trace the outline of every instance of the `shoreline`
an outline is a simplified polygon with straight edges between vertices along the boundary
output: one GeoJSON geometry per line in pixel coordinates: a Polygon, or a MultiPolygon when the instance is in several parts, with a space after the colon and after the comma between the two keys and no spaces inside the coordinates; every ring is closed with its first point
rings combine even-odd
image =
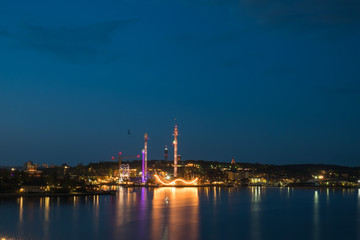
{"type": "Polygon", "coordinates": [[[103,192],[87,192],[81,193],[83,192],[64,193],[0,193],[0,197],[62,197],[81,196],[87,196],[106,195],[116,195],[116,191],[105,191],[103,192]]]}
{"type": "MultiPolygon", "coordinates": [[[[174,188],[172,187],[179,188],[199,188],[210,187],[233,188],[249,188],[253,187],[270,188],[277,188],[281,189],[282,188],[305,189],[339,189],[337,190],[344,189],[360,189],[360,187],[350,187],[352,186],[344,187],[340,187],[306,186],[290,186],[286,187],[268,186],[235,186],[213,185],[207,185],[185,186],[187,185],[181,186],[182,185],[174,186],[162,186],[164,185],[156,186],[132,185],[123,186],[117,185],[118,186],[129,188],[143,188],[141,187],[150,188],[174,188]]],[[[63,197],[86,196],[109,195],[113,196],[117,195],[117,190],[111,190],[113,191],[90,192],[83,192],[61,193],[0,193],[0,197],[63,197]]]]}

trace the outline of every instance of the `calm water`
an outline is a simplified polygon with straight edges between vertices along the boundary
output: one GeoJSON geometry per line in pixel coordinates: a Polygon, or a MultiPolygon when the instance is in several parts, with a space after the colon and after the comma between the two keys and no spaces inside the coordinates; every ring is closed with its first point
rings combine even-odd
{"type": "Polygon", "coordinates": [[[251,188],[157,188],[153,189],[139,188],[119,188],[117,196],[71,197],[44,197],[0,198],[0,236],[18,239],[154,239],[188,240],[195,239],[311,239],[360,239],[360,191],[356,189],[319,189],[265,188],[255,187],[251,188]],[[167,205],[164,200],[166,196],[171,200],[167,205]]]}

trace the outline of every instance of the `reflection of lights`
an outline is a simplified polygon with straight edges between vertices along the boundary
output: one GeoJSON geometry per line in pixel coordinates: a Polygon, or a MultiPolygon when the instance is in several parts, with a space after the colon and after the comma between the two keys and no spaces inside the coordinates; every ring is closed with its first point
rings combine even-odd
{"type": "MultiPolygon", "coordinates": [[[[252,194],[252,202],[256,203],[261,201],[261,187],[253,187],[251,188],[252,194]]],[[[256,207],[257,209],[257,206],[256,207]]]]}
{"type": "Polygon", "coordinates": [[[262,187],[259,186],[255,187],[251,187],[251,203],[250,207],[251,211],[250,218],[250,235],[251,239],[262,239],[261,232],[262,225],[260,220],[261,204],[261,188],[262,187]]]}
{"type": "Polygon", "coordinates": [[[290,187],[288,187],[288,192],[287,190],[288,196],[289,199],[290,197],[290,187]]]}
{"type": "MultiPolygon", "coordinates": [[[[217,189],[218,188],[214,187],[214,201],[218,200],[217,199],[217,189]]],[[[215,205],[214,206],[215,208],[215,205]]]]}
{"type": "Polygon", "coordinates": [[[44,210],[45,216],[45,221],[48,221],[49,219],[49,205],[50,199],[49,197],[45,197],[45,212],[44,210]]]}
{"type": "Polygon", "coordinates": [[[154,191],[154,196],[153,200],[154,200],[162,205],[163,205],[164,201],[166,197],[169,199],[173,206],[176,205],[180,204],[181,205],[185,203],[188,205],[198,204],[199,199],[198,198],[198,191],[199,191],[197,187],[178,188],[174,187],[163,187],[161,188],[155,188],[154,191]]]}
{"type": "Polygon", "coordinates": [[[327,188],[326,197],[327,203],[329,206],[330,197],[329,192],[329,188],[327,188]]]}
{"type": "Polygon", "coordinates": [[[313,217],[314,215],[313,223],[314,221],[314,229],[313,233],[314,235],[314,239],[320,239],[320,223],[319,206],[319,194],[317,190],[314,193],[314,202],[313,206],[314,212],[313,217]]]}
{"type": "Polygon", "coordinates": [[[78,196],[74,196],[73,199],[73,205],[75,208],[78,204],[79,198],[78,196]]]}
{"type": "Polygon", "coordinates": [[[169,174],[168,176],[167,174],[166,179],[169,180],[170,178],[169,174]]]}
{"type": "Polygon", "coordinates": [[[19,221],[22,222],[23,218],[23,197],[20,197],[20,201],[19,206],[20,204],[19,209],[19,221]]]}
{"type": "Polygon", "coordinates": [[[358,208],[360,212],[360,189],[358,189],[358,208]]]}
{"type": "Polygon", "coordinates": [[[156,174],[155,176],[160,183],[164,185],[175,185],[177,181],[178,182],[181,182],[187,185],[196,185],[196,181],[199,179],[197,178],[192,181],[188,182],[182,179],[176,179],[169,183],[166,183],[161,180],[156,174]]]}
{"type": "MultiPolygon", "coordinates": [[[[152,206],[147,205],[145,213],[148,212],[149,207],[151,207],[151,216],[144,216],[147,218],[151,217],[152,220],[143,227],[149,232],[148,239],[173,239],[175,233],[179,239],[186,239],[187,236],[191,236],[191,239],[199,239],[200,237],[199,233],[200,225],[200,200],[197,192],[204,190],[202,188],[192,187],[186,187],[180,188],[169,186],[168,187],[154,188],[149,191],[153,190],[152,206]],[[183,224],[179,224],[179,219],[187,219],[188,223],[185,230],[183,224]],[[167,205],[165,199],[168,198],[169,203],[167,205]]],[[[139,235],[138,238],[141,240],[143,235],[139,235]]],[[[141,224],[140,227],[139,232],[141,229],[141,224]]]]}

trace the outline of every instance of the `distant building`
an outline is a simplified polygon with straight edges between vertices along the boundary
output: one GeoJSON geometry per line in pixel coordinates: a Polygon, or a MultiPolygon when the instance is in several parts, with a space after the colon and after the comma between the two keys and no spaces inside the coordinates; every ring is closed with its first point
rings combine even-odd
{"type": "Polygon", "coordinates": [[[20,190],[20,192],[29,193],[42,193],[46,191],[46,186],[22,186],[20,190]]]}
{"type": "Polygon", "coordinates": [[[231,171],[229,171],[227,172],[228,178],[228,179],[232,181],[236,180],[241,179],[241,175],[239,173],[231,171]]]}
{"type": "Polygon", "coordinates": [[[25,163],[23,167],[24,170],[29,173],[36,172],[37,170],[37,164],[33,164],[33,162],[31,161],[29,161],[25,163]]]}
{"type": "Polygon", "coordinates": [[[232,158],[231,164],[234,165],[235,163],[234,158],[232,158]]]}
{"type": "Polygon", "coordinates": [[[199,167],[193,163],[189,163],[184,166],[189,168],[190,167],[199,167]]]}
{"type": "Polygon", "coordinates": [[[165,155],[165,161],[169,160],[168,159],[168,149],[166,145],[165,147],[164,153],[165,155]]]}
{"type": "Polygon", "coordinates": [[[254,178],[249,178],[249,184],[252,185],[264,185],[268,182],[267,181],[266,179],[261,177],[257,178],[253,177],[254,178]]]}
{"type": "Polygon", "coordinates": [[[40,176],[42,172],[42,171],[37,170],[37,169],[39,165],[37,164],[35,164],[31,161],[29,161],[25,163],[23,167],[23,170],[28,173],[28,174],[36,177],[40,177],[40,176]]]}

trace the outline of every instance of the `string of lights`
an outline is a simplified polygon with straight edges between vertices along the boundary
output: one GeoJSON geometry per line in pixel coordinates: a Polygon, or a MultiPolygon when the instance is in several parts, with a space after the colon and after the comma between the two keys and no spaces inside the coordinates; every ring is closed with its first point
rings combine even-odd
{"type": "Polygon", "coordinates": [[[179,181],[187,185],[196,185],[196,183],[198,179],[199,178],[193,179],[195,180],[189,181],[190,182],[183,180],[185,179],[176,179],[168,183],[165,182],[160,179],[159,176],[155,175],[155,178],[162,184],[167,186],[171,186],[176,185],[176,182],[180,182],[179,181]]]}

